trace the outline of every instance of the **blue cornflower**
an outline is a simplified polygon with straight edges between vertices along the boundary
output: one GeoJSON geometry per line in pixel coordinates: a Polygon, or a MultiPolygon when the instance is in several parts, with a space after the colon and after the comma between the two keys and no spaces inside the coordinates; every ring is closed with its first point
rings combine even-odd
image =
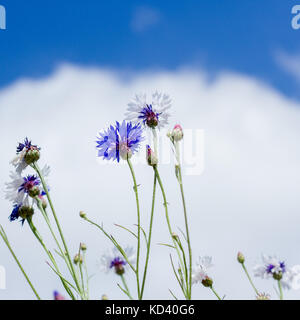
{"type": "Polygon", "coordinates": [[[40,148],[35,145],[33,145],[31,141],[29,141],[27,137],[25,138],[23,143],[19,143],[19,145],[17,147],[17,154],[21,153],[25,148],[26,151],[33,150],[40,150],[40,148]]]}
{"type": "Polygon", "coordinates": [[[96,148],[98,149],[98,156],[108,160],[115,160],[120,161],[120,157],[125,160],[130,158],[134,153],[138,151],[141,142],[144,139],[142,135],[143,130],[140,124],[133,124],[130,122],[123,121],[121,125],[118,121],[115,126],[111,126],[97,137],[97,144],[96,148]]]}
{"type": "Polygon", "coordinates": [[[9,219],[11,222],[16,220],[20,217],[19,213],[20,207],[21,209],[22,204],[15,204],[13,208],[13,210],[9,217],[9,219]]]}

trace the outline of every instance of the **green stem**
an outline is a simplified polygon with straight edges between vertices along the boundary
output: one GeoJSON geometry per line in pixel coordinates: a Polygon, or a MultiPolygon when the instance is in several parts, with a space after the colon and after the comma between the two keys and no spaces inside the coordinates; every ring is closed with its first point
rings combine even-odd
{"type": "MultiPolygon", "coordinates": [[[[184,264],[182,260],[180,252],[178,246],[177,242],[174,239],[172,230],[169,217],[168,210],[167,200],[163,185],[159,174],[156,166],[153,167],[153,168],[155,172],[158,182],[159,183],[163,198],[164,201],[165,213],[167,223],[169,232],[176,250],[177,252],[178,257],[180,261],[181,267],[184,268],[184,264]]],[[[187,292],[183,292],[186,298],[188,298],[187,292]]]]}
{"type": "Polygon", "coordinates": [[[88,301],[89,299],[89,282],[88,271],[86,262],[86,258],[85,251],[83,251],[83,262],[85,271],[86,279],[86,295],[88,301]]]}
{"type": "Polygon", "coordinates": [[[68,259],[66,259],[66,256],[62,249],[58,240],[53,230],[49,219],[45,209],[44,209],[41,201],[38,197],[36,198],[37,204],[37,205],[45,220],[52,236],[55,241],[60,252],[61,256],[64,260],[69,270],[71,275],[72,275],[72,271],[71,270],[68,259]]]}
{"type": "Polygon", "coordinates": [[[137,254],[136,269],[137,289],[138,294],[138,298],[141,299],[140,285],[139,280],[139,269],[140,249],[140,242],[141,230],[140,225],[141,227],[140,214],[140,210],[138,193],[137,184],[135,174],[130,159],[127,159],[127,162],[129,166],[133,180],[134,184],[134,190],[136,198],[137,213],[138,225],[138,230],[137,249],[137,254]]]}
{"type": "Polygon", "coordinates": [[[141,299],[142,299],[144,291],[145,284],[147,273],[148,266],[150,254],[151,241],[152,235],[153,220],[154,214],[155,200],[156,192],[156,188],[157,180],[155,172],[154,175],[153,192],[152,201],[151,214],[150,219],[149,234],[147,244],[147,252],[145,266],[143,279],[141,293],[141,299]]]}
{"type": "Polygon", "coordinates": [[[210,288],[215,295],[218,299],[218,300],[222,300],[213,287],[210,287],[210,288]]]}
{"type": "Polygon", "coordinates": [[[124,275],[119,276],[121,277],[121,279],[126,291],[127,291],[128,296],[132,301],[133,299],[131,295],[125,279],[124,275]]]}
{"type": "Polygon", "coordinates": [[[259,292],[256,288],[250,276],[244,263],[242,263],[242,266],[248,279],[256,294],[259,295],[259,292]]]}
{"type": "Polygon", "coordinates": [[[283,292],[281,282],[282,281],[278,280],[278,285],[280,296],[280,300],[283,300],[283,292]]]}
{"type": "Polygon", "coordinates": [[[187,241],[188,245],[189,257],[189,297],[191,300],[192,292],[192,252],[190,238],[188,223],[187,213],[183,185],[182,180],[182,176],[181,167],[179,164],[178,168],[179,174],[179,181],[181,194],[184,211],[185,224],[186,230],[187,241]]]}
{"type": "Polygon", "coordinates": [[[43,176],[39,167],[37,163],[34,163],[33,166],[40,178],[49,203],[55,220],[63,245],[66,252],[66,253],[72,273],[72,276],[75,282],[79,292],[80,292],[80,285],[76,275],[75,271],[69,252],[66,242],[64,238],[63,233],[56,214],[50,195],[48,191],[48,188],[46,184],[43,176]]]}
{"type": "Polygon", "coordinates": [[[30,280],[22,266],[15,254],[10,244],[2,226],[0,226],[0,234],[7,247],[12,255],[17,264],[24,276],[27,282],[31,288],[33,292],[38,300],[42,300],[41,299],[36,290],[32,284],[30,280]]]}
{"type": "MultiPolygon", "coordinates": [[[[31,219],[32,218],[27,218],[27,221],[34,235],[37,239],[43,248],[46,253],[53,264],[55,269],[58,274],[61,274],[58,267],[56,262],[54,258],[50,252],[47,248],[38,232],[31,219]]],[[[60,279],[63,285],[67,292],[74,301],[75,299],[70,289],[67,285],[65,281],[61,276],[60,279]]]]}

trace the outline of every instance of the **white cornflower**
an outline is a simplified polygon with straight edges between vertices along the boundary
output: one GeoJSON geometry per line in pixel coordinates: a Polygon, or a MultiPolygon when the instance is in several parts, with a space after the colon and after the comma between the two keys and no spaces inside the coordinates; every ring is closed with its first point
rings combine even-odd
{"type": "MultiPolygon", "coordinates": [[[[113,249],[106,253],[102,255],[100,263],[101,263],[101,267],[102,271],[107,272],[108,272],[112,269],[114,269],[115,273],[119,275],[123,275],[128,264],[124,257],[123,256],[115,246],[113,249]]],[[[134,250],[132,247],[128,247],[124,249],[125,254],[128,259],[129,263],[132,264],[135,262],[135,257],[134,250]]]]}
{"type": "Polygon", "coordinates": [[[137,122],[142,122],[146,126],[150,128],[156,128],[160,129],[168,124],[168,119],[170,115],[167,111],[171,106],[171,101],[170,97],[166,94],[160,93],[156,91],[148,100],[146,94],[136,95],[132,101],[128,105],[126,116],[126,120],[137,122]]]}
{"type": "Polygon", "coordinates": [[[280,280],[283,288],[290,289],[294,289],[296,290],[300,288],[300,265],[296,265],[290,268],[286,266],[285,262],[280,260],[275,256],[262,255],[262,261],[263,263],[254,267],[254,274],[256,277],[260,277],[264,279],[273,278],[276,280],[280,280]]]}
{"type": "Polygon", "coordinates": [[[206,256],[202,257],[199,257],[199,259],[197,263],[196,262],[196,266],[193,270],[192,276],[192,280],[193,284],[200,282],[207,279],[208,277],[208,269],[212,267],[213,266],[212,261],[212,257],[206,256]]]}
{"type": "MultiPolygon", "coordinates": [[[[11,182],[6,183],[6,199],[13,202],[15,204],[22,204],[26,198],[30,195],[34,197],[34,196],[43,195],[44,193],[41,183],[40,179],[35,175],[29,175],[22,177],[20,173],[11,172],[10,174],[11,182]]],[[[44,177],[48,176],[50,172],[50,166],[45,165],[41,171],[44,177]]]]}

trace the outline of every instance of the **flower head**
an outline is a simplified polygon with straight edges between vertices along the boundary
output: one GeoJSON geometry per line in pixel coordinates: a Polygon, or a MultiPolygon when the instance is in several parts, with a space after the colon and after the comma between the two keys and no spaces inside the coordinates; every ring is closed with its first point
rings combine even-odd
{"type": "MultiPolygon", "coordinates": [[[[40,179],[35,175],[28,175],[22,178],[21,174],[12,172],[10,175],[11,181],[12,182],[6,183],[6,198],[16,204],[23,203],[28,196],[28,195],[34,198],[36,196],[42,196],[46,194],[42,187],[40,179]]],[[[49,166],[46,165],[41,171],[44,177],[49,174],[50,170],[49,166]]]]}
{"type": "Polygon", "coordinates": [[[54,300],[66,300],[64,296],[61,295],[58,291],[54,291],[53,296],[54,294],[54,300]]]}
{"type": "Polygon", "coordinates": [[[256,295],[256,300],[271,300],[271,298],[269,294],[263,293],[258,293],[260,294],[256,295]]]}
{"type": "Polygon", "coordinates": [[[97,141],[98,156],[108,160],[116,160],[119,162],[121,158],[125,160],[130,158],[134,153],[138,151],[141,141],[143,141],[143,135],[142,137],[143,130],[140,124],[135,124],[135,125],[130,122],[123,121],[121,125],[118,121],[115,126],[111,126],[97,137],[97,141]]]}
{"type": "MultiPolygon", "coordinates": [[[[128,265],[127,261],[126,260],[120,253],[117,248],[114,247],[111,251],[107,253],[102,255],[101,260],[101,266],[103,271],[108,272],[113,269],[116,274],[120,275],[124,274],[125,270],[125,269],[128,265]]],[[[134,263],[135,257],[133,248],[129,247],[128,247],[124,249],[125,254],[127,258],[130,263],[134,263]]]]}
{"type": "Polygon", "coordinates": [[[35,162],[39,160],[40,156],[40,148],[37,146],[32,144],[32,142],[26,138],[25,138],[23,143],[19,143],[16,151],[17,155],[11,162],[16,168],[17,173],[21,173],[28,165],[35,162]]]}
{"type": "Polygon", "coordinates": [[[271,256],[263,255],[262,258],[262,264],[254,266],[254,276],[260,277],[264,279],[273,278],[276,280],[280,280],[283,288],[292,289],[300,289],[300,265],[292,266],[294,267],[289,268],[284,261],[280,260],[275,256],[271,256]]]}
{"type": "Polygon", "coordinates": [[[146,126],[150,128],[161,128],[168,124],[169,113],[167,111],[171,106],[171,100],[168,95],[161,93],[156,91],[148,101],[146,94],[136,95],[132,101],[128,105],[127,112],[125,115],[127,118],[127,120],[131,120],[135,122],[142,122],[146,126]]]}
{"type": "Polygon", "coordinates": [[[202,257],[199,257],[199,259],[197,263],[195,268],[193,269],[192,278],[192,282],[195,283],[201,282],[202,283],[208,279],[210,279],[208,276],[208,269],[212,267],[212,257],[206,256],[202,257]]]}

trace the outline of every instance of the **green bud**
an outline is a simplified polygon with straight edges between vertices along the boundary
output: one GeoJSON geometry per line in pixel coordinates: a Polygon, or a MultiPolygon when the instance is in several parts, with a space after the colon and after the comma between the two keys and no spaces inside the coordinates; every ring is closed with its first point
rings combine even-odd
{"type": "Polygon", "coordinates": [[[26,206],[22,206],[19,210],[19,215],[21,218],[26,219],[32,216],[33,216],[34,212],[34,209],[32,207],[26,206]]]}
{"type": "Polygon", "coordinates": [[[239,263],[243,264],[245,262],[245,258],[243,254],[240,252],[238,252],[237,259],[239,263]]]}
{"type": "Polygon", "coordinates": [[[73,260],[75,262],[73,263],[77,265],[78,263],[82,264],[83,263],[83,259],[82,255],[76,254],[73,260]]]}
{"type": "Polygon", "coordinates": [[[38,149],[32,149],[28,151],[27,152],[24,157],[25,162],[29,165],[33,163],[38,161],[40,158],[40,153],[38,149]]]}
{"type": "Polygon", "coordinates": [[[203,281],[202,279],[202,283],[204,287],[208,287],[211,288],[213,284],[213,280],[207,276],[203,281]]]}
{"type": "Polygon", "coordinates": [[[273,273],[273,278],[276,280],[280,281],[281,280],[283,275],[282,272],[277,272],[279,273],[273,273]]]}
{"type": "Polygon", "coordinates": [[[82,211],[81,210],[79,214],[81,218],[86,218],[86,214],[82,211]]]}
{"type": "Polygon", "coordinates": [[[35,197],[40,195],[40,189],[36,186],[34,187],[33,187],[30,189],[28,193],[30,197],[35,198],[35,197]]]}
{"type": "Polygon", "coordinates": [[[83,251],[87,250],[87,248],[86,244],[82,243],[80,245],[80,249],[83,251]]]}

